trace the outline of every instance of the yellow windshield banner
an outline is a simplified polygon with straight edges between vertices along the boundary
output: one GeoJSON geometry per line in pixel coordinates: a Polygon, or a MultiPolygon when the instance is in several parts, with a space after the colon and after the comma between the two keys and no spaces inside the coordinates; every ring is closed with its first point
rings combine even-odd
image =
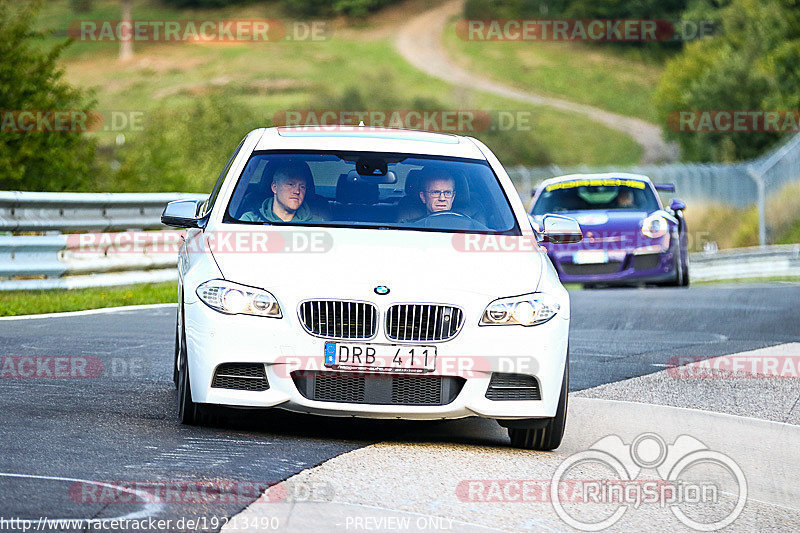
{"type": "Polygon", "coordinates": [[[606,179],[595,179],[568,181],[553,184],[546,187],[545,191],[549,192],[553,190],[575,188],[585,186],[624,186],[639,189],[645,189],[646,183],[641,181],[633,180],[627,180],[615,178],[610,178],[606,179]]]}

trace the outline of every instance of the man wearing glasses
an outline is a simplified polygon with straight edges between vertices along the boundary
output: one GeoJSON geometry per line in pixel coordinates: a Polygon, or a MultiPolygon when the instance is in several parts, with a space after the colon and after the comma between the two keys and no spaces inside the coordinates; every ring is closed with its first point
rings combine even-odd
{"type": "Polygon", "coordinates": [[[427,215],[440,212],[451,211],[455,196],[455,182],[453,178],[441,173],[434,173],[423,178],[420,191],[420,198],[427,210],[427,215]]]}

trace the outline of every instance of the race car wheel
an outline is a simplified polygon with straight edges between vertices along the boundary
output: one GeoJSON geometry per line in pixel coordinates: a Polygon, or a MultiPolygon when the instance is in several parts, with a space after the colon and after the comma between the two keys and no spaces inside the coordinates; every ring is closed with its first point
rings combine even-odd
{"type": "Polygon", "coordinates": [[[547,419],[542,427],[528,428],[517,428],[509,427],[508,431],[512,446],[518,448],[545,451],[553,450],[561,444],[565,428],[568,403],[569,383],[569,357],[567,356],[559,400],[555,417],[547,419]]]}
{"type": "Polygon", "coordinates": [[[688,259],[684,261],[681,268],[682,268],[682,282],[680,286],[688,287],[690,283],[688,263],[688,259]]]}

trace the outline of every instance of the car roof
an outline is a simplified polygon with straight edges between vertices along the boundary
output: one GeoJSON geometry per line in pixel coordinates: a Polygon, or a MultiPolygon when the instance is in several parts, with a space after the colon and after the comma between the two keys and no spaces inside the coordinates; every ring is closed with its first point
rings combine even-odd
{"type": "Polygon", "coordinates": [[[321,150],[386,152],[455,157],[485,160],[486,158],[477,145],[469,137],[424,131],[358,126],[301,126],[299,127],[277,127],[264,129],[254,150],[321,150]]]}
{"type": "Polygon", "coordinates": [[[555,183],[559,183],[571,181],[584,180],[594,180],[617,179],[642,181],[648,183],[652,183],[649,177],[639,174],[620,172],[611,172],[609,173],[599,173],[577,174],[573,174],[555,177],[547,179],[540,183],[537,189],[541,189],[555,183]]]}

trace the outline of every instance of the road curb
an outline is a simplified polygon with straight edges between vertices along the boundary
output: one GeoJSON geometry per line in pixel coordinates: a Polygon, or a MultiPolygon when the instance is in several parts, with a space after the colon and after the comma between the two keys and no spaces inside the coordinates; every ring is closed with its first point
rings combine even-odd
{"type": "MultiPolygon", "coordinates": [[[[419,531],[446,528],[447,524],[434,522],[434,518],[452,520],[452,524],[471,531],[491,529],[515,530],[519,528],[517,517],[501,512],[508,520],[488,518],[481,512],[475,523],[471,522],[477,504],[488,510],[488,503],[458,501],[453,488],[460,480],[484,476],[502,479],[508,469],[522,479],[550,479],[558,465],[573,454],[584,451],[602,438],[617,434],[627,445],[644,432],[657,434],[669,445],[682,435],[693,436],[712,451],[727,455],[741,467],[747,481],[747,504],[751,510],[759,506],[782,507],[787,513],[800,508],[800,489],[795,481],[800,478],[800,467],[791,453],[800,438],[800,426],[699,410],[605,399],[572,397],[565,441],[557,451],[548,453],[437,442],[381,443],[351,451],[289,478],[283,486],[273,487],[231,521],[222,531],[237,531],[235,523],[258,523],[268,517],[276,523],[281,531],[332,531],[365,528],[371,519],[379,529],[412,516],[429,518],[411,518],[411,526],[420,521],[431,526],[405,529],[419,531]],[[328,484],[334,488],[333,500],[321,502],[276,501],[274,491],[286,491],[285,487],[300,484],[307,486],[315,483],[328,484]],[[413,487],[413,493],[429,493],[418,501],[389,498],[401,486],[413,487]],[[363,506],[349,498],[370,494],[370,501],[393,502],[386,507],[363,506]],[[525,469],[516,470],[520,460],[524,462],[525,469]],[[757,443],[759,454],[751,451],[757,443]],[[448,462],[450,470],[443,468],[448,462]]],[[[536,519],[537,528],[569,529],[554,516],[550,504],[542,504],[536,519]]],[[[505,438],[500,427],[484,425],[480,427],[498,440],[505,438]]],[[[748,528],[758,520],[750,516],[742,519],[737,529],[748,528]]]]}

